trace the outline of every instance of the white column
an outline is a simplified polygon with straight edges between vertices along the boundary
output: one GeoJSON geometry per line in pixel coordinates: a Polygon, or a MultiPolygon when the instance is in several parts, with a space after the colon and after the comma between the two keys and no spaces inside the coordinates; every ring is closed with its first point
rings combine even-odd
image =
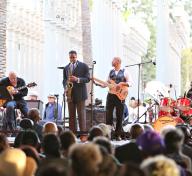
{"type": "Polygon", "coordinates": [[[169,16],[167,0],[157,0],[157,23],[157,60],[156,58],[157,66],[156,72],[157,80],[158,80],[166,84],[170,83],[169,82],[169,73],[170,69],[169,60],[169,16]]]}

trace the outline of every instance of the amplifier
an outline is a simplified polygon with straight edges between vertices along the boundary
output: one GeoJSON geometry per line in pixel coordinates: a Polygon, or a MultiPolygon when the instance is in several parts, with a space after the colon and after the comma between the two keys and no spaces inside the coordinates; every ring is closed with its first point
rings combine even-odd
{"type": "Polygon", "coordinates": [[[28,108],[29,108],[29,110],[33,108],[37,108],[40,112],[40,116],[42,117],[43,113],[43,102],[40,100],[26,100],[28,108]]]}
{"type": "Polygon", "coordinates": [[[92,126],[97,125],[100,123],[106,123],[106,111],[104,107],[103,108],[97,107],[93,107],[93,123],[91,126],[91,109],[90,107],[86,107],[86,126],[88,131],[92,126]]]}

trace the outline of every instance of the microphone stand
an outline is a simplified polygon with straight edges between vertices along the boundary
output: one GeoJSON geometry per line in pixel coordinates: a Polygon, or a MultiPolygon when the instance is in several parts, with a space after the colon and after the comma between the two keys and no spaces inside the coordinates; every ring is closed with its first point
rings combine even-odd
{"type": "Polygon", "coordinates": [[[62,105],[63,109],[63,120],[64,126],[63,125],[64,128],[64,132],[65,130],[65,123],[66,115],[65,117],[66,111],[66,101],[65,94],[63,94],[63,101],[62,105]]]}
{"type": "Polygon", "coordinates": [[[55,121],[57,125],[58,120],[58,116],[59,112],[57,111],[59,111],[58,104],[59,95],[57,94],[53,95],[56,97],[56,112],[55,121]]]}
{"type": "Polygon", "coordinates": [[[137,92],[138,106],[137,113],[138,115],[137,115],[139,119],[139,109],[140,94],[140,79],[141,65],[148,64],[149,63],[153,63],[155,66],[155,61],[154,63],[151,59],[150,61],[144,62],[139,63],[125,66],[125,67],[138,66],[138,92],[137,92]]]}
{"type": "MultiPolygon", "coordinates": [[[[156,102],[154,103],[149,107],[147,109],[141,116],[137,116],[139,117],[132,123],[136,123],[139,122],[140,118],[144,116],[145,114],[145,119],[144,124],[148,123],[147,122],[146,120],[147,116],[147,112],[151,109],[156,105],[156,102]]],[[[154,116],[153,117],[154,119],[154,116]]],[[[153,120],[153,119],[152,118],[152,120],[153,120]]]]}
{"type": "MultiPolygon", "coordinates": [[[[92,128],[93,124],[93,97],[94,85],[94,81],[95,80],[91,79],[92,80],[91,83],[91,93],[90,91],[91,99],[91,114],[90,125],[92,128]]],[[[94,66],[96,63],[96,61],[94,61],[92,63],[92,67],[91,77],[92,79],[94,75],[94,66]]]]}
{"type": "MultiPolygon", "coordinates": [[[[66,115],[65,117],[66,113],[66,103],[65,92],[63,95],[62,107],[63,109],[63,120],[64,126],[63,124],[64,128],[64,132],[65,130],[65,125],[66,115]]],[[[65,69],[64,65],[63,67],[56,67],[59,69],[63,70],[63,74],[64,76],[65,69]]],[[[58,107],[57,106],[57,108],[58,108],[58,107]]]]}

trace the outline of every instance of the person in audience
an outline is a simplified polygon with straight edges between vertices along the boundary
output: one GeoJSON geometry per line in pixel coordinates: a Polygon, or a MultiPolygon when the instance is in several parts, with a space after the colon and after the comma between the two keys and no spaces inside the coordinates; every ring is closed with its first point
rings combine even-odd
{"type": "Polygon", "coordinates": [[[165,146],[164,141],[162,137],[157,132],[148,130],[149,131],[146,131],[137,137],[136,143],[141,149],[143,158],[146,158],[151,156],[155,156],[161,154],[163,154],[165,150],[165,146]]]}
{"type": "Polygon", "coordinates": [[[135,142],[138,137],[144,132],[144,128],[143,125],[139,124],[140,123],[136,123],[132,125],[130,129],[130,140],[134,142],[135,142]]]}
{"type": "Polygon", "coordinates": [[[190,145],[189,146],[189,142],[191,139],[191,135],[189,127],[185,125],[177,125],[176,128],[181,129],[182,133],[183,131],[184,137],[184,142],[182,146],[182,150],[183,154],[184,154],[189,157],[190,157],[190,158],[192,162],[192,149],[190,145]]]}
{"type": "Polygon", "coordinates": [[[26,130],[24,131],[20,131],[20,133],[16,136],[15,140],[14,147],[19,147],[23,145],[28,145],[34,147],[38,152],[40,145],[40,141],[36,132],[32,130],[26,130]]]}
{"type": "Polygon", "coordinates": [[[36,173],[36,176],[69,176],[68,171],[69,173],[68,162],[64,159],[58,158],[54,158],[42,163],[38,169],[36,173]]]}
{"type": "Polygon", "coordinates": [[[180,176],[180,173],[179,168],[178,168],[176,163],[172,160],[162,155],[158,155],[160,156],[157,156],[145,159],[142,163],[141,166],[141,168],[144,172],[146,176],[155,176],[153,175],[160,176],[180,176]]]}
{"type": "Polygon", "coordinates": [[[37,108],[33,108],[29,110],[28,114],[28,118],[32,120],[34,124],[33,127],[33,128],[37,133],[39,137],[39,138],[42,142],[43,135],[42,137],[42,132],[43,128],[39,123],[39,122],[41,118],[40,117],[40,113],[38,109],[37,108]]]}
{"type": "Polygon", "coordinates": [[[112,156],[113,155],[111,155],[107,152],[106,148],[101,146],[100,144],[99,147],[99,148],[101,152],[102,156],[102,161],[99,166],[99,171],[97,175],[100,176],[114,176],[118,175],[118,167],[116,162],[112,156]]]}
{"type": "Polygon", "coordinates": [[[33,101],[38,100],[38,93],[35,91],[30,91],[28,94],[28,100],[35,100],[33,101]]]}
{"type": "Polygon", "coordinates": [[[88,144],[75,144],[72,146],[71,147],[69,151],[69,158],[71,162],[70,169],[70,175],[79,176],[98,176],[99,171],[99,167],[102,161],[102,155],[100,151],[99,146],[96,145],[91,143],[86,143],[88,144]]]}
{"type": "Polygon", "coordinates": [[[93,142],[96,144],[98,144],[100,146],[104,147],[108,153],[109,154],[111,154],[112,156],[113,152],[111,142],[110,143],[109,139],[103,136],[99,136],[95,138],[94,138],[93,142]]]}
{"type": "Polygon", "coordinates": [[[111,126],[108,125],[104,123],[101,123],[97,125],[100,129],[101,127],[101,129],[103,132],[103,136],[108,137],[106,138],[111,139],[111,126]]]}
{"type": "Polygon", "coordinates": [[[56,97],[55,95],[51,95],[51,93],[48,97],[48,102],[45,106],[44,114],[43,119],[47,121],[53,121],[62,120],[62,107],[58,102],[57,104],[56,97]]]}
{"type": "Polygon", "coordinates": [[[38,152],[34,147],[27,145],[22,145],[20,148],[23,152],[24,150],[24,154],[25,153],[27,157],[30,157],[34,159],[37,165],[39,165],[40,161],[40,158],[38,152]]]}
{"type": "Polygon", "coordinates": [[[30,129],[32,130],[34,125],[33,121],[30,119],[26,118],[21,120],[19,125],[20,125],[21,130],[25,130],[30,129]]]}
{"type": "Polygon", "coordinates": [[[36,132],[32,130],[28,130],[24,131],[24,132],[22,136],[21,145],[29,145],[35,148],[38,148],[40,143],[40,141],[36,132]]]}
{"type": "Polygon", "coordinates": [[[92,141],[95,137],[99,136],[103,136],[103,132],[101,128],[97,126],[93,126],[89,131],[88,138],[89,141],[92,141]]]}
{"type": "Polygon", "coordinates": [[[5,135],[3,133],[1,134],[0,132],[0,153],[1,153],[8,148],[9,148],[9,144],[7,139],[5,135]]]}
{"type": "Polygon", "coordinates": [[[61,136],[59,135],[63,132],[63,128],[62,125],[57,125],[58,132],[58,136],[61,136]]]}
{"type": "Polygon", "coordinates": [[[182,147],[184,139],[184,136],[181,130],[174,128],[176,129],[171,129],[165,134],[164,138],[166,149],[166,156],[176,161],[176,163],[183,167],[184,168],[190,171],[192,171],[191,168],[191,162],[190,158],[182,153],[182,147]]]}
{"type": "Polygon", "coordinates": [[[24,172],[25,172],[27,158],[25,154],[22,150],[13,148],[9,148],[9,149],[3,151],[0,156],[0,175],[3,176],[24,176],[24,172]]]}
{"type": "Polygon", "coordinates": [[[58,135],[58,129],[56,123],[52,122],[49,122],[45,123],[42,130],[44,136],[45,135],[49,133],[52,133],[58,135]]]}
{"type": "Polygon", "coordinates": [[[29,157],[26,158],[26,163],[25,170],[23,176],[34,176],[36,172],[38,166],[37,165],[36,161],[33,159],[35,158],[29,157]]]}
{"type": "Polygon", "coordinates": [[[119,161],[121,163],[132,162],[138,164],[140,164],[142,160],[142,157],[141,152],[137,144],[136,145],[136,140],[138,137],[138,136],[142,134],[144,130],[142,125],[140,124],[133,124],[130,129],[130,137],[131,137],[129,142],[120,146],[116,147],[115,150],[115,156],[119,161]]]}
{"type": "Polygon", "coordinates": [[[76,138],[73,132],[71,131],[66,131],[62,133],[61,134],[60,136],[61,148],[62,153],[67,159],[68,155],[69,149],[72,145],[76,143],[76,138]]]}
{"type": "Polygon", "coordinates": [[[43,139],[42,146],[43,152],[45,156],[45,159],[60,158],[61,158],[60,147],[60,143],[58,137],[54,134],[46,134],[43,139]]]}
{"type": "Polygon", "coordinates": [[[145,176],[145,174],[139,167],[139,166],[133,163],[127,163],[123,165],[122,166],[120,172],[120,176],[145,176]]]}

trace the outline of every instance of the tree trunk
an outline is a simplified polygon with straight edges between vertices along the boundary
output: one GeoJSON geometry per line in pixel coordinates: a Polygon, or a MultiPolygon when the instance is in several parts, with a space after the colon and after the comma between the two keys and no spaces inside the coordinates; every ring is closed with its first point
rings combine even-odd
{"type": "MultiPolygon", "coordinates": [[[[90,66],[91,64],[92,66],[92,47],[91,30],[91,20],[90,11],[89,0],[81,0],[81,9],[82,27],[82,34],[83,52],[83,58],[84,62],[90,66]]],[[[91,83],[89,83],[88,86],[88,94],[91,90],[91,83]]],[[[91,101],[91,94],[90,94],[89,95],[87,103],[89,104],[91,101]]]]}

